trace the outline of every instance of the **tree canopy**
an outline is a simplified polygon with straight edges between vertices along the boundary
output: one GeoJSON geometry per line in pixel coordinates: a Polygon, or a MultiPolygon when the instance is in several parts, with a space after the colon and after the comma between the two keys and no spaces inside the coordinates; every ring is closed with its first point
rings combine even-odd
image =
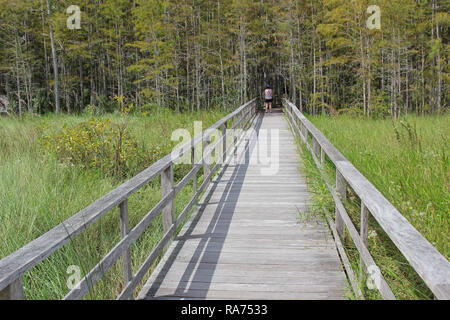
{"type": "Polygon", "coordinates": [[[285,94],[303,111],[313,113],[353,110],[366,115],[390,114],[396,117],[411,112],[421,113],[444,112],[448,107],[449,65],[449,46],[450,2],[437,0],[313,0],[69,0],[0,0],[1,9],[0,40],[0,95],[6,95],[10,101],[9,108],[19,114],[26,112],[44,113],[57,110],[56,101],[61,101],[61,112],[81,112],[89,105],[114,110],[114,96],[121,96],[138,106],[147,106],[185,111],[214,108],[231,108],[261,94],[266,83],[272,84],[278,97],[285,94]],[[72,5],[78,6],[81,12],[80,29],[68,28],[67,20],[71,16],[66,10],[72,5]],[[381,17],[380,29],[367,27],[371,5],[379,6],[381,17]]]}

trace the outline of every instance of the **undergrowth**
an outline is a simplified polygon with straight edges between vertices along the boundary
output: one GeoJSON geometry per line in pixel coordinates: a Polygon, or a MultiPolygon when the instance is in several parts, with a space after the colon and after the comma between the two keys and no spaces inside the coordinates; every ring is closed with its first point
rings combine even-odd
{"type": "MultiPolygon", "coordinates": [[[[195,121],[202,121],[204,130],[224,116],[225,111],[214,111],[179,114],[164,110],[159,110],[143,115],[106,114],[93,117],[92,113],[78,116],[60,115],[48,115],[40,117],[26,115],[23,119],[13,118],[0,119],[0,259],[14,252],[67,219],[169,153],[178,142],[171,141],[171,132],[182,127],[193,134],[195,121]]],[[[68,292],[67,281],[69,277],[68,266],[80,266],[83,276],[95,266],[120,240],[119,210],[114,209],[50,257],[23,275],[26,299],[62,299],[68,292]]],[[[161,199],[160,178],[153,181],[129,198],[130,226],[131,230],[161,199]]],[[[137,271],[163,235],[162,221],[158,217],[131,248],[131,255],[133,274],[137,271]]],[[[123,289],[122,263],[120,259],[85,299],[114,299],[123,289]]],[[[193,195],[194,188],[192,183],[179,193],[175,202],[176,216],[180,214],[193,195]]],[[[190,169],[188,165],[175,165],[174,175],[177,184],[190,169]]],[[[198,183],[203,182],[200,172],[198,183]]]]}
{"type": "MultiPolygon", "coordinates": [[[[444,256],[449,257],[449,226],[448,211],[449,199],[448,142],[446,138],[449,134],[449,117],[418,118],[412,117],[396,121],[388,120],[356,119],[345,115],[336,118],[322,117],[314,117],[310,119],[330,140],[386,197],[444,256]]],[[[432,299],[433,295],[422,280],[395,246],[373,217],[369,216],[369,250],[397,299],[432,299]]],[[[303,143],[298,141],[302,158],[301,168],[306,174],[315,209],[334,219],[335,207],[332,197],[314,162],[311,154],[303,143]]],[[[348,196],[344,204],[356,229],[360,229],[360,199],[349,186],[347,190],[348,196]]],[[[355,274],[359,278],[361,267],[359,254],[346,229],[343,243],[355,274]]],[[[366,284],[367,278],[363,277],[360,281],[361,288],[366,299],[382,299],[377,290],[369,290],[366,284]]],[[[329,181],[334,185],[335,177],[335,167],[327,157],[324,170],[329,181]]]]}

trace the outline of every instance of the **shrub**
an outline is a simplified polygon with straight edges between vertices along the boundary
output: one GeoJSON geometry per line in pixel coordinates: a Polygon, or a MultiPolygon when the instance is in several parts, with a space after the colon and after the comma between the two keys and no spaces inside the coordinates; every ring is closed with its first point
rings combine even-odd
{"type": "Polygon", "coordinates": [[[100,120],[92,117],[89,121],[81,123],[71,127],[65,125],[60,133],[53,136],[44,138],[44,144],[47,150],[54,154],[60,161],[92,169],[97,169],[101,170],[103,174],[113,176],[122,179],[133,169],[138,158],[137,144],[135,137],[131,135],[126,123],[116,124],[112,123],[110,119],[100,120]]]}
{"type": "Polygon", "coordinates": [[[379,92],[376,96],[373,103],[371,113],[371,117],[374,119],[385,119],[391,116],[390,112],[389,97],[385,92],[379,92]]]}
{"type": "Polygon", "coordinates": [[[119,110],[120,106],[117,100],[106,97],[102,95],[98,95],[97,97],[96,95],[96,101],[95,106],[92,106],[95,111],[95,114],[100,115],[106,114],[108,113],[112,113],[119,110]]]}
{"type": "Polygon", "coordinates": [[[33,98],[33,104],[34,112],[38,113],[39,114],[44,114],[52,111],[51,99],[49,95],[48,97],[47,94],[44,89],[40,89],[35,95],[33,98]]]}
{"type": "Polygon", "coordinates": [[[348,108],[345,108],[338,110],[338,114],[341,115],[346,115],[353,118],[359,118],[363,117],[363,112],[360,108],[356,107],[352,107],[348,108]]]}

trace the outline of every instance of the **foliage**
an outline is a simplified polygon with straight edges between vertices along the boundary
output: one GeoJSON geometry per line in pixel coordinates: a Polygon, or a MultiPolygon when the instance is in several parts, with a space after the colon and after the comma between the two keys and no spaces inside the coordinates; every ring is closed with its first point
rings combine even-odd
{"type": "Polygon", "coordinates": [[[448,155],[449,143],[447,138],[450,134],[448,123],[449,115],[420,118],[412,116],[399,120],[358,120],[343,116],[335,118],[319,117],[311,117],[312,121],[330,140],[385,196],[416,228],[446,256],[450,254],[447,234],[449,226],[448,213],[449,198],[448,169],[450,163],[448,155]]]}
{"type": "Polygon", "coordinates": [[[399,120],[400,128],[393,122],[394,131],[395,133],[396,139],[399,144],[405,144],[409,145],[413,149],[418,149],[422,152],[421,139],[419,135],[418,136],[416,125],[409,122],[405,120],[399,120]]]}
{"type": "Polygon", "coordinates": [[[350,6],[346,0],[286,0],[276,1],[222,0],[215,1],[117,0],[79,3],[82,14],[80,30],[68,30],[66,8],[73,3],[68,0],[50,0],[51,14],[47,13],[45,1],[39,0],[8,1],[0,0],[2,24],[0,31],[0,72],[3,84],[0,94],[12,93],[17,103],[11,103],[17,113],[54,111],[54,79],[51,60],[50,25],[54,30],[60,85],[61,107],[67,112],[82,112],[87,104],[96,105],[98,115],[117,111],[119,107],[113,96],[123,96],[135,103],[136,111],[152,102],[161,107],[182,111],[217,108],[229,109],[260,94],[267,81],[273,85],[278,97],[286,88],[292,101],[311,114],[323,113],[331,105],[337,110],[354,106],[361,109],[364,115],[379,118],[404,115],[413,111],[420,113],[441,113],[448,109],[450,72],[449,63],[449,1],[380,0],[376,3],[381,9],[381,30],[367,30],[366,25],[368,0],[354,0],[350,6]]]}
{"type": "Polygon", "coordinates": [[[61,161],[91,169],[99,169],[103,174],[123,178],[136,164],[138,156],[138,146],[135,138],[130,132],[126,125],[121,125],[113,124],[110,119],[100,120],[96,118],[92,118],[88,121],[72,126],[64,126],[63,130],[55,135],[44,139],[44,144],[47,150],[56,155],[61,161]]]}
{"type": "Polygon", "coordinates": [[[380,91],[378,95],[375,98],[372,111],[370,115],[373,119],[385,119],[390,116],[390,112],[388,102],[389,97],[384,92],[380,91]]]}
{"type": "Polygon", "coordinates": [[[103,114],[112,113],[119,110],[120,107],[118,101],[113,99],[108,98],[104,96],[100,95],[101,96],[97,96],[96,100],[97,102],[97,106],[93,108],[97,109],[96,110],[95,113],[99,115],[103,114]]]}
{"type": "MultiPolygon", "coordinates": [[[[0,260],[43,234],[100,198],[127,180],[152,164],[162,156],[168,155],[174,146],[169,133],[178,128],[187,128],[192,134],[194,121],[202,120],[204,127],[210,126],[225,115],[222,111],[199,112],[180,114],[167,111],[161,112],[152,111],[147,117],[119,114],[97,117],[95,123],[92,117],[85,114],[77,115],[60,115],[26,116],[21,119],[15,117],[0,119],[0,260]],[[95,125],[107,127],[110,133],[117,132],[118,125],[123,124],[125,119],[131,144],[137,143],[137,156],[136,161],[126,163],[128,176],[123,178],[104,173],[99,169],[89,168],[83,164],[73,164],[69,161],[62,161],[55,147],[58,143],[57,137],[79,128],[79,133],[88,131],[85,127],[94,132],[100,131],[95,125]],[[54,146],[46,145],[45,141],[52,142],[54,146]]],[[[118,221],[118,211],[114,210],[89,228],[81,235],[24,275],[25,295],[27,299],[61,299],[69,292],[66,284],[68,266],[77,265],[82,267],[82,277],[99,262],[120,240],[120,225],[118,221]]],[[[132,228],[162,199],[158,178],[153,183],[129,199],[130,227],[132,228]]],[[[156,220],[132,248],[131,253],[134,271],[139,268],[163,235],[161,221],[156,220]]],[[[123,286],[123,275],[122,264],[118,263],[109,271],[105,280],[96,285],[87,299],[115,299],[123,286]]],[[[192,196],[192,186],[188,185],[177,197],[175,204],[176,214],[180,214],[192,196]]],[[[175,165],[175,178],[178,183],[188,168],[175,165]]],[[[114,158],[109,158],[110,166],[114,172],[114,158]]],[[[103,131],[103,137],[95,137],[94,141],[105,139],[106,135],[103,131]]],[[[111,141],[116,142],[117,134],[113,134],[111,141]]],[[[110,154],[115,151],[112,147],[110,154]]]]}
{"type": "Polygon", "coordinates": [[[355,118],[361,118],[363,115],[363,113],[360,108],[355,107],[352,107],[348,108],[339,109],[338,114],[345,115],[355,118]]]}
{"type": "MultiPolygon", "coordinates": [[[[449,115],[426,117],[409,116],[401,120],[357,119],[347,116],[342,116],[331,118],[323,116],[309,118],[344,155],[401,213],[420,233],[448,259],[450,254],[448,235],[449,226],[448,209],[450,201],[448,180],[450,163],[447,152],[449,144],[446,138],[450,133],[448,125],[449,115]]],[[[369,250],[389,285],[398,299],[433,299],[432,293],[371,215],[369,221],[369,250]]],[[[309,186],[312,190],[314,205],[334,217],[334,204],[329,201],[330,193],[325,189],[309,152],[303,152],[303,165],[310,182],[309,186]]],[[[349,186],[345,206],[357,230],[360,228],[361,201],[349,186]]],[[[351,241],[345,240],[344,245],[356,274],[359,274],[360,263],[358,251],[351,241]]],[[[335,167],[327,160],[325,168],[330,182],[334,180],[335,167]]],[[[362,286],[367,299],[381,299],[380,295],[375,291],[362,286]]]]}

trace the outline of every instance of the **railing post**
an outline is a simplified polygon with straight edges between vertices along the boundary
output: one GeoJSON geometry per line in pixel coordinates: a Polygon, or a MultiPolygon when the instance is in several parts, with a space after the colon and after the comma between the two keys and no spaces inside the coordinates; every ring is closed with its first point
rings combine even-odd
{"type": "Polygon", "coordinates": [[[321,158],[321,165],[323,166],[325,163],[325,152],[321,146],[320,150],[321,158]]]}
{"type": "MultiPolygon", "coordinates": [[[[128,199],[120,203],[120,223],[121,235],[122,239],[128,235],[129,231],[129,216],[128,203],[128,199]]],[[[122,258],[124,281],[125,286],[130,282],[132,278],[131,257],[129,248],[123,253],[122,258]]]]}
{"type": "MultiPolygon", "coordinates": [[[[361,245],[366,247],[367,249],[368,247],[368,229],[369,215],[369,211],[365,204],[361,201],[361,212],[360,231],[361,245]]],[[[360,262],[361,270],[360,279],[363,279],[363,276],[366,272],[366,268],[364,264],[364,262],[362,258],[360,258],[360,262]]]]}
{"type": "MultiPolygon", "coordinates": [[[[336,190],[341,197],[342,200],[345,200],[347,196],[346,190],[347,184],[344,178],[339,171],[339,170],[336,169],[336,190]]],[[[337,207],[336,205],[336,229],[340,237],[343,238],[344,232],[344,223],[337,207]]]]}
{"type": "Polygon", "coordinates": [[[243,123],[242,118],[242,112],[241,110],[238,114],[238,124],[239,122],[238,128],[241,129],[242,127],[242,121],[243,123]]]}
{"type": "MultiPolygon", "coordinates": [[[[173,164],[169,164],[171,165],[161,173],[161,180],[162,198],[166,197],[170,193],[171,193],[174,187],[174,181],[173,164]]],[[[174,196],[172,196],[171,199],[167,205],[162,211],[164,234],[168,231],[175,222],[174,200],[174,196]]]]}
{"type": "Polygon", "coordinates": [[[227,125],[226,121],[223,125],[222,129],[222,133],[223,149],[223,155],[222,153],[223,159],[223,164],[225,164],[227,156],[227,125]]]}
{"type": "MultiPolygon", "coordinates": [[[[197,162],[196,149],[195,145],[194,144],[191,148],[191,158],[193,166],[194,169],[198,164],[197,162]]],[[[193,191],[194,197],[197,193],[197,190],[198,178],[197,174],[194,175],[193,180],[193,191]]]]}
{"type": "Polygon", "coordinates": [[[233,133],[232,137],[233,143],[233,156],[236,161],[237,153],[237,143],[238,139],[237,138],[236,133],[238,129],[236,125],[236,117],[233,117],[233,133]]]}
{"type": "Polygon", "coordinates": [[[25,300],[23,286],[23,279],[21,275],[17,279],[7,286],[7,287],[0,291],[0,300],[25,300]]]}
{"type": "Polygon", "coordinates": [[[297,119],[298,121],[299,134],[302,141],[303,141],[303,125],[300,119],[297,119]]]}
{"type": "Polygon", "coordinates": [[[211,137],[209,136],[202,142],[204,143],[203,154],[203,165],[204,177],[204,181],[208,178],[211,172],[211,154],[209,154],[210,150],[209,151],[209,147],[211,143],[211,137]],[[208,154],[206,157],[205,154],[208,154]]]}
{"type": "Polygon", "coordinates": [[[314,136],[312,136],[311,139],[312,149],[315,156],[317,157],[317,151],[316,142],[314,136]]]}
{"type": "Polygon", "coordinates": [[[313,135],[312,137],[312,144],[314,153],[317,158],[319,157],[319,145],[315,137],[313,135]]]}

